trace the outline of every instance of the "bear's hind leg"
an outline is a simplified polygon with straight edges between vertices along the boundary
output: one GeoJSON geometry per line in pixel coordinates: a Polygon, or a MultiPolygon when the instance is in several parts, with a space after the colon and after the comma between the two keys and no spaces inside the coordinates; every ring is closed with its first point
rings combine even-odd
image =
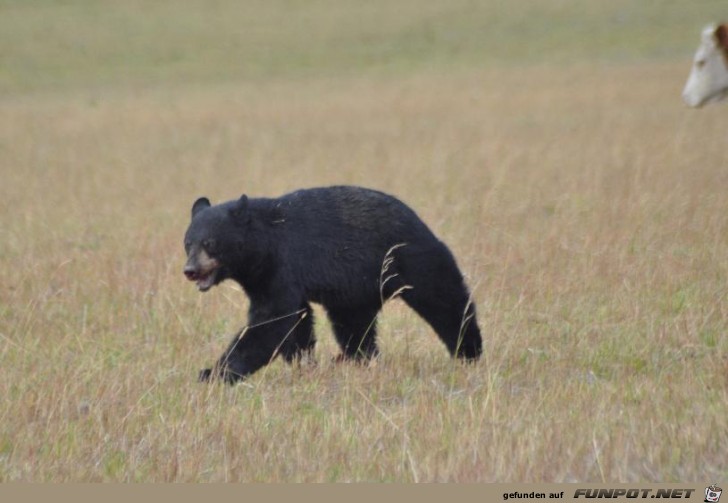
{"type": "Polygon", "coordinates": [[[401,298],[432,327],[453,357],[475,360],[482,354],[482,341],[476,318],[476,311],[461,273],[452,254],[444,244],[440,243],[435,246],[425,241],[400,248],[394,262],[400,281],[406,286],[400,293],[401,298]]]}
{"type": "Polygon", "coordinates": [[[455,297],[441,294],[432,294],[415,288],[402,293],[402,299],[426,321],[427,321],[444,343],[452,356],[469,360],[477,360],[482,352],[482,341],[475,315],[475,309],[467,295],[464,286],[460,286],[461,291],[455,297]]]}
{"type": "Polygon", "coordinates": [[[348,308],[325,306],[329,317],[338,343],[342,350],[343,357],[347,359],[362,360],[368,360],[378,355],[379,351],[376,344],[376,318],[380,307],[372,308],[367,307],[361,308],[348,308]]]}

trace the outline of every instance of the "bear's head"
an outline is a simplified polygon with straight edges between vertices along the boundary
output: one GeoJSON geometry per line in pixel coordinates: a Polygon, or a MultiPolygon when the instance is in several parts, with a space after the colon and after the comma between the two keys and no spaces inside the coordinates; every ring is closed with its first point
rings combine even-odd
{"type": "Polygon", "coordinates": [[[204,292],[230,277],[229,264],[233,263],[231,257],[239,247],[238,243],[242,240],[247,211],[248,199],[244,194],[240,199],[226,203],[212,206],[208,198],[202,197],[196,200],[192,207],[191,216],[191,222],[186,232],[184,242],[187,259],[184,269],[184,273],[188,280],[195,282],[199,290],[204,292]]]}

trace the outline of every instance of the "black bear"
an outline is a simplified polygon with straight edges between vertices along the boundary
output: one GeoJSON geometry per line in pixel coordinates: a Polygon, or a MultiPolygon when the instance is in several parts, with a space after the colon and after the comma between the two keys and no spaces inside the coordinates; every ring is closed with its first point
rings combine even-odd
{"type": "Polygon", "coordinates": [[[386,300],[398,295],[429,323],[453,356],[473,361],[481,355],[482,343],[469,293],[451,252],[412,210],[398,199],[377,191],[351,185],[299,190],[278,198],[242,198],[213,206],[207,198],[199,198],[192,206],[192,218],[183,243],[188,257],[183,272],[203,293],[227,278],[238,281],[250,299],[249,324],[240,336],[236,336],[214,367],[200,372],[200,380],[220,379],[232,383],[253,373],[280,354],[290,363],[314,348],[315,340],[310,302],[322,304],[330,320],[344,359],[369,359],[378,354],[376,342],[376,317],[386,300]]]}

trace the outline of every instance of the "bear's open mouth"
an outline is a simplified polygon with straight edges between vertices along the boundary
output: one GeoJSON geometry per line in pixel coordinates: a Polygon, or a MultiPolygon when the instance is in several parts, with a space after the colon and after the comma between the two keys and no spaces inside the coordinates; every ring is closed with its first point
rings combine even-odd
{"type": "Polygon", "coordinates": [[[210,261],[209,267],[201,270],[189,266],[185,268],[184,273],[188,280],[195,282],[198,289],[202,292],[204,292],[208,290],[217,283],[217,278],[220,266],[216,261],[210,261]]]}
{"type": "Polygon", "coordinates": [[[218,268],[215,268],[205,274],[201,274],[195,279],[196,285],[199,291],[204,292],[210,289],[215,284],[218,268]]]}

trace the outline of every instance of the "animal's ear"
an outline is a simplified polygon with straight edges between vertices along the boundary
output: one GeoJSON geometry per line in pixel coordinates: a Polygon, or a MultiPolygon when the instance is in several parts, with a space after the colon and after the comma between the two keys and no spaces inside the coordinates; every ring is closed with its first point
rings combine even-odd
{"type": "Polygon", "coordinates": [[[194,203],[192,207],[191,213],[192,219],[200,211],[211,206],[210,200],[205,197],[199,197],[194,203]]]}
{"type": "Polygon", "coordinates": [[[248,197],[246,195],[242,195],[234,204],[230,210],[230,213],[233,218],[241,220],[247,220],[248,201],[248,197]]]}
{"type": "Polygon", "coordinates": [[[724,49],[728,49],[728,24],[722,23],[716,27],[714,35],[719,47],[724,49]]]}

